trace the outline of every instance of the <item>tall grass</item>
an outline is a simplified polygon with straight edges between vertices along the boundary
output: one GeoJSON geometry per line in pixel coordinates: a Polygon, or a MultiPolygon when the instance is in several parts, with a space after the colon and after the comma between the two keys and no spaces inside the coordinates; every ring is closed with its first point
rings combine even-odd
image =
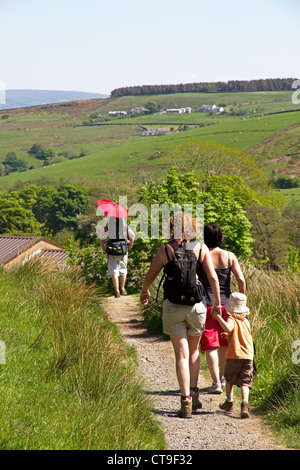
{"type": "Polygon", "coordinates": [[[134,351],[122,341],[116,329],[102,312],[94,289],[80,280],[76,272],[71,270],[62,271],[33,260],[17,270],[10,272],[0,271],[0,339],[6,344],[6,364],[0,365],[0,449],[123,449],[127,450],[146,449],[163,449],[165,445],[163,432],[151,413],[151,399],[145,395],[142,384],[136,377],[137,358],[134,351]]]}
{"type": "Polygon", "coordinates": [[[249,319],[251,324],[256,350],[255,359],[258,375],[254,382],[253,390],[250,394],[253,406],[260,410],[272,424],[275,430],[288,445],[292,447],[300,448],[300,366],[292,357],[294,351],[292,347],[294,341],[300,340],[300,277],[288,271],[276,272],[264,271],[245,265],[243,269],[246,277],[248,302],[250,309],[249,319]]]}

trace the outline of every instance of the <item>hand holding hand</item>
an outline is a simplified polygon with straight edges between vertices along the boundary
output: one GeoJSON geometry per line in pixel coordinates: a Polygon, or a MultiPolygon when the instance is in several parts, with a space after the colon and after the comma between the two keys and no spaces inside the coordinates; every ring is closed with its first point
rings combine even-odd
{"type": "Polygon", "coordinates": [[[222,307],[220,304],[219,306],[213,305],[211,312],[214,319],[219,315],[221,315],[221,311],[222,307]]]}
{"type": "Polygon", "coordinates": [[[221,335],[222,339],[228,340],[229,338],[229,336],[227,332],[221,332],[221,335]]]}

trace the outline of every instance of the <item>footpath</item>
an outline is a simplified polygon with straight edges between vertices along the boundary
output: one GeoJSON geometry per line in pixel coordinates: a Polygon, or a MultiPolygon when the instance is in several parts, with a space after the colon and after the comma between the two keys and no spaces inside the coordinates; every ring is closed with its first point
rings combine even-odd
{"type": "MultiPolygon", "coordinates": [[[[207,390],[212,382],[200,372],[198,384],[200,391],[200,397],[203,407],[194,414],[191,419],[183,419],[176,417],[180,404],[180,395],[175,370],[175,364],[173,350],[171,342],[159,336],[154,336],[149,334],[145,325],[137,297],[128,295],[119,298],[111,297],[103,299],[102,306],[111,321],[116,324],[124,340],[137,351],[139,366],[138,372],[144,384],[144,388],[153,398],[153,412],[164,428],[169,450],[288,450],[287,448],[277,443],[271,435],[271,430],[262,419],[251,414],[250,419],[240,420],[240,399],[235,399],[235,409],[232,415],[228,415],[219,409],[219,404],[225,401],[225,393],[214,395],[208,394],[207,390]]],[[[201,356],[201,362],[206,361],[205,356],[201,356]]]]}

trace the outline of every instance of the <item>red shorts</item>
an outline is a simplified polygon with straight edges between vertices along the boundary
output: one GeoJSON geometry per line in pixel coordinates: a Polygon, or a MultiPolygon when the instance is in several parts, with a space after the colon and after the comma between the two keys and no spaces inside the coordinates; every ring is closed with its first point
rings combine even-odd
{"type": "MultiPolygon", "coordinates": [[[[221,346],[227,346],[228,344],[227,340],[222,338],[221,333],[224,332],[217,320],[214,319],[211,313],[212,306],[207,306],[207,313],[206,320],[205,329],[201,337],[200,344],[201,353],[203,353],[207,350],[215,348],[219,348],[221,346]]],[[[222,318],[226,321],[229,316],[226,311],[226,310],[223,304],[221,312],[222,318]]]]}

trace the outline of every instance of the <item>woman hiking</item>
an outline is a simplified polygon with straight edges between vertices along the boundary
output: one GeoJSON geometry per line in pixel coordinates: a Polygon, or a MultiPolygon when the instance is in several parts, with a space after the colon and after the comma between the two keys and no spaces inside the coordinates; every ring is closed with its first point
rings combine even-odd
{"type": "MultiPolygon", "coordinates": [[[[192,234],[196,234],[196,221],[192,216],[187,224],[187,215],[180,211],[170,218],[170,241],[159,248],[144,279],[140,300],[145,306],[148,302],[150,297],[149,289],[159,273],[164,268],[167,278],[164,284],[163,323],[163,330],[165,334],[169,335],[174,349],[177,377],[181,395],[181,407],[178,416],[191,419],[192,411],[202,407],[199,398],[199,390],[197,386],[200,365],[199,346],[199,341],[205,325],[206,311],[205,298],[198,297],[198,302],[195,294],[195,302],[187,301],[180,299],[177,304],[174,300],[178,289],[172,289],[174,254],[181,249],[183,254],[190,249],[190,258],[195,265],[197,270],[202,266],[214,297],[216,308],[221,310],[218,278],[214,268],[209,250],[205,245],[197,242],[192,234]],[[176,229],[180,223],[181,233],[176,229]],[[173,298],[171,302],[168,297],[173,298]]],[[[196,275],[190,280],[200,286],[200,282],[196,280],[196,275]]]]}

